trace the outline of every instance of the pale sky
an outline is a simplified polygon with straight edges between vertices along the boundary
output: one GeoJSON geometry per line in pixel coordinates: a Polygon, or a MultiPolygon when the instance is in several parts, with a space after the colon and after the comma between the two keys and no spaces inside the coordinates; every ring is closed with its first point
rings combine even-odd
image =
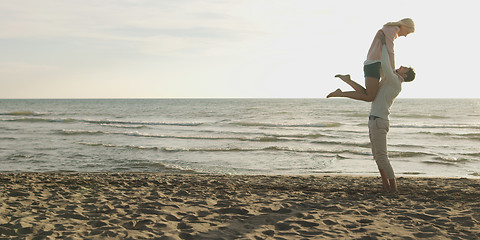
{"type": "Polygon", "coordinates": [[[374,34],[387,22],[409,17],[415,21],[417,31],[407,37],[399,37],[395,42],[396,68],[402,65],[414,67],[417,73],[416,81],[403,84],[402,98],[479,98],[478,56],[480,52],[478,41],[478,2],[469,0],[443,1],[415,1],[301,0],[14,0],[0,0],[0,98],[322,98],[337,88],[347,90],[348,86],[332,76],[338,73],[350,73],[353,79],[364,85],[363,63],[374,34]]]}

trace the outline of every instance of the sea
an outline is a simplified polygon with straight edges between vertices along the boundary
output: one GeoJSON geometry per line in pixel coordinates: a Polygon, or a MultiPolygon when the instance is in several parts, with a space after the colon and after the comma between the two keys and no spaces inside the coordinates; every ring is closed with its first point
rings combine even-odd
{"type": "MultiPolygon", "coordinates": [[[[184,173],[248,175],[305,175],[330,174],[353,175],[379,175],[371,152],[368,133],[368,120],[370,104],[346,99],[0,99],[0,172],[51,172],[74,173],[97,172],[148,172],[177,174],[184,173]]],[[[480,178],[480,99],[397,99],[391,110],[388,143],[389,158],[397,176],[480,178]]]]}

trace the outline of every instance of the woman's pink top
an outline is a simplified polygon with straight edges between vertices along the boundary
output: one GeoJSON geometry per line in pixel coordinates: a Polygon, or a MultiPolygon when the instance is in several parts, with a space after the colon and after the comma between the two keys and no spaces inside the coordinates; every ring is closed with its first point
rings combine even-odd
{"type": "MultiPolygon", "coordinates": [[[[393,41],[397,38],[400,28],[397,26],[384,26],[381,30],[383,31],[385,35],[386,45],[389,55],[391,65],[392,69],[395,69],[394,50],[394,45],[393,41]]],[[[367,55],[367,59],[364,64],[367,65],[375,62],[379,62],[381,61],[382,51],[382,42],[376,37],[375,37],[372,43],[367,55]]]]}

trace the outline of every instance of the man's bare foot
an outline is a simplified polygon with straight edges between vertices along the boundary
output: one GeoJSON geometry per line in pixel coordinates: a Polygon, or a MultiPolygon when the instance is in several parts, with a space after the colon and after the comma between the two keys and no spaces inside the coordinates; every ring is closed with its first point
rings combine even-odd
{"type": "Polygon", "coordinates": [[[344,82],[349,81],[351,80],[351,76],[348,74],[344,75],[340,74],[336,74],[338,75],[335,75],[335,77],[339,78],[344,81],[344,82]]]}
{"type": "Polygon", "coordinates": [[[327,98],[334,97],[340,97],[341,92],[342,93],[341,89],[338,89],[328,95],[327,98]]]}
{"type": "Polygon", "coordinates": [[[394,177],[393,179],[389,179],[390,189],[389,188],[390,192],[395,193],[399,192],[398,191],[397,187],[396,180],[394,177]]]}

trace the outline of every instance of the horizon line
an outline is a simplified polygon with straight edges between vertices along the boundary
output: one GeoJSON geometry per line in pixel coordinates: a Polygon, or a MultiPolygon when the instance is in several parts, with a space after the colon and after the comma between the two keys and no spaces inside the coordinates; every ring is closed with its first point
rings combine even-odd
{"type": "MultiPolygon", "coordinates": [[[[165,98],[159,97],[117,97],[109,98],[105,97],[105,98],[100,97],[96,98],[97,97],[87,98],[64,98],[58,97],[60,98],[0,98],[0,100],[183,100],[183,99],[187,100],[191,99],[192,100],[214,100],[216,99],[221,100],[226,99],[224,100],[233,99],[253,99],[251,100],[259,99],[257,100],[264,99],[266,100],[269,99],[273,100],[276,99],[282,100],[281,99],[289,100],[287,99],[299,99],[297,100],[308,99],[316,100],[323,99],[328,99],[324,97],[303,97],[305,98],[299,97],[163,97],[165,98]]],[[[400,97],[396,99],[433,99],[431,100],[440,99],[480,99],[480,98],[468,97],[447,97],[443,98],[433,97],[412,97],[404,98],[400,97]]],[[[327,100],[338,100],[342,99],[347,100],[353,100],[346,98],[330,98],[327,100]]]]}

